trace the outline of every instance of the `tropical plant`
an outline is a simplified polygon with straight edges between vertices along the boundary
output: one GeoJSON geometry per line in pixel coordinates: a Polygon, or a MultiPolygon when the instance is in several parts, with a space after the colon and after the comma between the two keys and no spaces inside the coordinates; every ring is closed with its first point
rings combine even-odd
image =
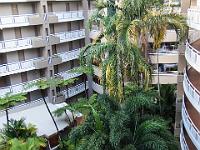
{"type": "MultiPolygon", "coordinates": [[[[159,47],[160,49],[161,44],[163,41],[167,32],[167,29],[171,29],[176,31],[177,35],[177,41],[181,43],[185,38],[187,34],[188,29],[187,25],[186,20],[182,15],[176,14],[170,11],[168,12],[166,11],[166,7],[161,3],[164,3],[160,0],[150,0],[152,1],[144,0],[134,0],[132,1],[128,0],[124,0],[122,8],[125,13],[126,14],[122,13],[122,18],[121,23],[127,30],[129,35],[131,35],[127,37],[132,40],[135,44],[139,43],[139,45],[142,49],[143,55],[147,60],[148,56],[148,42],[149,34],[153,39],[153,50],[156,51],[159,47]],[[129,23],[125,24],[123,23],[128,19],[126,18],[130,18],[129,23]]],[[[158,64],[157,63],[158,82],[158,91],[160,97],[160,85],[159,77],[158,64]]],[[[158,63],[158,54],[157,56],[157,61],[158,63]]]]}
{"type": "Polygon", "coordinates": [[[177,14],[173,14],[169,12],[166,13],[161,0],[131,0],[124,0],[121,6],[116,6],[114,1],[109,1],[105,2],[101,0],[97,0],[97,11],[90,19],[89,24],[91,28],[93,22],[102,26],[102,31],[98,38],[92,43],[86,46],[81,52],[80,58],[82,66],[86,66],[92,69],[92,61],[95,59],[99,61],[102,69],[102,80],[104,91],[108,90],[108,93],[116,98],[122,102],[124,95],[124,84],[126,76],[130,76],[132,81],[134,81],[142,86],[147,90],[151,77],[151,71],[150,67],[145,60],[148,60],[147,54],[148,46],[148,38],[150,35],[153,39],[153,49],[155,50],[159,48],[164,38],[168,28],[175,29],[180,40],[186,35],[187,29],[185,18],[177,14]],[[107,15],[102,14],[105,7],[108,11],[107,15]]]}
{"type": "Polygon", "coordinates": [[[34,137],[38,136],[36,134],[36,130],[38,130],[34,127],[36,126],[30,124],[26,125],[24,121],[26,120],[23,118],[19,120],[14,120],[12,119],[10,120],[10,124],[8,125],[4,125],[4,129],[1,131],[1,135],[2,133],[6,138],[8,140],[12,139],[17,137],[17,138],[21,139],[25,139],[29,137],[34,137]]]}
{"type": "Polygon", "coordinates": [[[3,129],[1,130],[0,135],[0,148],[4,150],[22,150],[26,148],[26,150],[30,149],[31,150],[38,150],[40,146],[41,147],[45,147],[46,143],[45,145],[46,140],[44,138],[40,137],[37,136],[36,132],[37,130],[35,126],[31,124],[26,125],[25,123],[25,119],[21,118],[23,119],[17,120],[15,120],[11,119],[9,125],[5,124],[3,129]]]}
{"type": "Polygon", "coordinates": [[[9,141],[10,148],[8,149],[10,150],[39,150],[41,147],[45,147],[46,146],[45,141],[43,138],[28,138],[26,141],[20,140],[16,138],[9,141]]]}
{"type": "Polygon", "coordinates": [[[87,150],[91,149],[98,150],[131,150],[135,149],[142,150],[177,150],[178,148],[177,144],[172,134],[168,129],[168,124],[162,118],[155,116],[153,112],[149,110],[154,108],[156,104],[156,100],[155,91],[149,90],[150,91],[145,91],[140,88],[136,86],[129,86],[127,91],[125,94],[125,99],[123,103],[117,103],[116,100],[109,96],[105,95],[94,96],[94,97],[86,102],[81,102],[81,105],[86,104],[91,106],[86,113],[81,111],[81,108],[79,111],[86,115],[85,122],[71,131],[69,135],[67,145],[69,150],[87,150]]]}
{"type": "Polygon", "coordinates": [[[49,77],[51,78],[47,78],[39,80],[37,82],[30,84],[26,85],[25,89],[26,88],[30,88],[34,86],[38,87],[39,90],[40,88],[41,95],[44,103],[47,109],[48,113],[49,113],[54,124],[58,135],[61,141],[63,141],[60,133],[59,130],[58,126],[50,109],[47,103],[47,101],[45,95],[45,90],[49,88],[53,89],[51,88],[61,87],[74,83],[74,81],[77,79],[69,79],[67,80],[61,79],[57,77],[49,77]]]}
{"type": "Polygon", "coordinates": [[[57,133],[59,133],[59,129],[57,124],[52,114],[52,112],[51,112],[47,103],[47,101],[45,97],[45,90],[49,88],[53,88],[60,87],[70,84],[74,83],[75,79],[64,80],[56,77],[49,77],[51,78],[47,78],[39,80],[37,82],[30,84],[29,84],[24,88],[30,88],[34,86],[38,87],[38,89],[40,89],[41,94],[43,101],[44,102],[49,114],[50,114],[50,115],[55,126],[57,131],[57,133]]]}
{"type": "Polygon", "coordinates": [[[6,93],[4,97],[0,97],[0,109],[5,109],[6,115],[7,124],[9,127],[9,116],[8,112],[10,107],[14,106],[18,103],[22,102],[26,100],[26,93],[12,94],[14,93],[6,93]]]}
{"type": "Polygon", "coordinates": [[[175,118],[175,111],[176,95],[176,86],[174,85],[161,85],[160,90],[161,88],[160,95],[161,93],[160,103],[160,107],[161,111],[160,109],[161,114],[160,115],[167,120],[169,120],[172,126],[173,122],[174,124],[175,118]]]}

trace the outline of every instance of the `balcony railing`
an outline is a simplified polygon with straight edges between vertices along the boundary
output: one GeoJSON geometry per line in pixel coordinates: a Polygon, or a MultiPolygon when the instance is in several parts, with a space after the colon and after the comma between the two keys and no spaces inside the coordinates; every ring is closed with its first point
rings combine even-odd
{"type": "Polygon", "coordinates": [[[193,106],[199,113],[200,111],[200,90],[199,92],[197,88],[196,90],[196,88],[190,81],[188,77],[186,72],[185,71],[183,85],[185,94],[186,94],[189,100],[193,106]]]}
{"type": "Polygon", "coordinates": [[[53,34],[53,36],[59,37],[60,38],[60,42],[66,42],[75,40],[83,38],[85,38],[85,29],[80,29],[82,30],[78,30],[66,32],[62,32],[53,34]]]}
{"type": "Polygon", "coordinates": [[[185,139],[183,131],[183,128],[181,128],[180,139],[181,149],[184,150],[189,150],[189,148],[185,139]]]}
{"type": "Polygon", "coordinates": [[[30,92],[38,89],[38,88],[37,86],[33,86],[27,89],[26,88],[27,85],[30,85],[37,82],[38,81],[42,79],[43,78],[41,78],[34,80],[25,82],[18,84],[5,87],[1,88],[0,89],[0,97],[6,96],[4,95],[8,93],[17,94],[23,92],[30,92]]]}
{"type": "Polygon", "coordinates": [[[80,49],[76,49],[71,51],[60,53],[54,55],[57,56],[58,56],[62,58],[62,62],[65,62],[76,59],[79,57],[80,53],[80,49]]]}
{"type": "Polygon", "coordinates": [[[161,84],[177,84],[178,76],[178,75],[177,71],[171,71],[169,72],[158,72],[160,73],[154,72],[152,75],[152,84],[157,84],[159,82],[161,84]]]}
{"type": "MultiPolygon", "coordinates": [[[[6,52],[11,51],[23,49],[32,48],[33,46],[33,37],[26,37],[28,38],[23,38],[8,40],[0,41],[0,53],[2,52],[6,52]]],[[[36,39],[41,39],[42,41],[42,37],[36,37],[36,39]]]]}
{"type": "Polygon", "coordinates": [[[67,21],[76,20],[80,20],[84,19],[84,16],[83,11],[69,11],[67,12],[55,12],[49,13],[50,17],[52,15],[54,15],[58,17],[58,21],[60,22],[67,21]]]}
{"type": "Polygon", "coordinates": [[[188,22],[189,26],[198,30],[200,29],[200,10],[198,9],[188,9],[187,15],[188,19],[188,22]]]}
{"type": "Polygon", "coordinates": [[[60,76],[64,79],[66,80],[77,77],[83,74],[79,73],[75,73],[71,72],[73,70],[69,70],[67,71],[61,72],[55,75],[56,76],[60,76]]]}
{"type": "Polygon", "coordinates": [[[24,71],[34,70],[35,68],[34,62],[37,61],[43,60],[43,58],[34,58],[36,59],[31,59],[24,61],[9,63],[1,65],[0,66],[0,76],[8,75],[9,74],[16,73],[24,71]]]}
{"type": "Polygon", "coordinates": [[[21,14],[19,15],[14,15],[4,16],[0,16],[0,27],[3,26],[7,27],[18,26],[24,26],[29,25],[29,20],[30,22],[29,17],[35,16],[33,17],[40,17],[40,15],[38,14],[21,14]]]}
{"type": "Polygon", "coordinates": [[[88,83],[87,81],[85,86],[85,83],[81,83],[73,87],[71,87],[67,90],[62,91],[61,94],[62,92],[65,96],[65,98],[69,98],[74,96],[85,91],[87,88],[88,90],[88,83]]]}
{"type": "Polygon", "coordinates": [[[199,130],[195,125],[189,115],[185,106],[184,102],[183,101],[182,110],[182,118],[184,125],[185,129],[186,129],[189,136],[193,143],[196,147],[198,149],[200,149],[200,141],[199,143],[200,139],[200,132],[199,130]]]}
{"type": "MultiPolygon", "coordinates": [[[[44,103],[42,98],[28,102],[22,103],[13,107],[9,108],[9,113],[13,113],[25,110],[26,109],[27,109],[40,105],[44,103]]],[[[5,110],[0,110],[0,117],[7,115],[5,114],[5,110]]],[[[48,102],[48,98],[46,97],[45,98],[48,102]]]]}
{"type": "Polygon", "coordinates": [[[188,63],[194,68],[198,71],[200,72],[200,64],[199,66],[200,62],[200,52],[193,47],[187,42],[186,47],[185,56],[188,63]]]}
{"type": "Polygon", "coordinates": [[[92,85],[93,90],[99,94],[103,94],[103,86],[97,83],[93,82],[92,85]]]}

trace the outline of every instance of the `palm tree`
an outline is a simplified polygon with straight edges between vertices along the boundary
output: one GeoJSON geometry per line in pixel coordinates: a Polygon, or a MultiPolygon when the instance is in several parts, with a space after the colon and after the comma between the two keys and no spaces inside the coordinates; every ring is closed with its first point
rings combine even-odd
{"type": "Polygon", "coordinates": [[[42,79],[38,81],[37,82],[27,86],[27,88],[30,87],[35,86],[39,87],[37,88],[40,89],[41,94],[43,101],[44,102],[48,112],[49,113],[56,128],[58,136],[61,138],[58,126],[51,111],[50,110],[49,105],[48,107],[47,101],[45,97],[45,90],[49,88],[53,88],[61,86],[66,86],[66,85],[74,83],[75,79],[64,80],[59,78],[53,77],[51,77],[47,79],[42,79]]]}
{"type": "MultiPolygon", "coordinates": [[[[91,63],[95,58],[101,62],[102,70],[102,80],[105,94],[106,89],[108,90],[109,94],[121,100],[124,96],[124,82],[126,76],[129,75],[133,77],[132,81],[134,81],[142,86],[147,89],[149,84],[151,72],[149,65],[147,65],[148,55],[147,51],[148,49],[148,38],[150,35],[153,39],[153,49],[156,50],[160,47],[168,28],[175,29],[180,41],[186,35],[187,29],[187,25],[184,17],[178,14],[166,13],[165,9],[161,0],[131,0],[124,0],[122,6],[116,6],[112,1],[104,2],[99,0],[97,4],[97,12],[91,17],[90,22],[90,27],[93,21],[94,22],[103,26],[102,32],[99,36],[94,43],[88,45],[82,50],[80,59],[83,67],[86,63],[86,66],[92,67],[91,63]],[[110,11],[116,13],[110,13],[106,16],[102,14],[104,8],[111,10],[115,9],[117,11],[110,11]]],[[[158,83],[158,90],[159,88],[159,82],[158,83]]]]}
{"type": "Polygon", "coordinates": [[[25,95],[27,94],[25,93],[14,94],[12,93],[6,93],[5,96],[0,98],[0,107],[1,109],[5,109],[6,115],[7,125],[9,125],[9,116],[8,112],[10,107],[14,106],[18,103],[25,101],[27,99],[25,95]]]}
{"type": "Polygon", "coordinates": [[[10,150],[37,150],[41,148],[41,147],[45,147],[46,145],[44,140],[40,138],[36,138],[37,137],[33,138],[28,138],[26,141],[20,140],[16,138],[9,141],[10,146],[11,145],[9,149],[10,150]]]}
{"type": "Polygon", "coordinates": [[[22,118],[23,119],[17,120],[15,120],[11,119],[9,125],[4,125],[4,127],[0,133],[0,148],[2,149],[9,150],[7,149],[12,150],[10,149],[16,150],[20,149],[21,150],[25,148],[26,146],[26,150],[30,149],[31,150],[36,150],[40,148],[41,147],[45,147],[46,143],[45,145],[46,140],[45,139],[41,137],[37,137],[36,130],[37,132],[37,130],[34,125],[30,124],[26,125],[24,121],[26,120],[22,118]]]}
{"type": "Polygon", "coordinates": [[[140,55],[140,51],[136,45],[131,44],[128,40],[124,41],[124,36],[128,36],[123,28],[123,31],[119,23],[120,19],[119,13],[117,11],[118,7],[116,7],[112,0],[105,3],[100,0],[97,4],[97,12],[91,18],[89,23],[94,22],[103,25],[103,29],[102,32],[94,43],[88,45],[81,51],[80,60],[82,66],[86,66],[92,68],[92,62],[95,58],[97,60],[101,63],[102,71],[102,81],[104,90],[104,94],[108,89],[108,93],[113,96],[120,101],[123,101],[124,97],[124,89],[125,75],[127,76],[129,74],[135,78],[135,81],[138,81],[138,77],[137,72],[142,71],[140,72],[145,72],[147,84],[149,80],[149,74],[150,70],[148,66],[140,55]],[[104,8],[107,8],[109,12],[107,16],[103,15],[102,12],[104,8]],[[104,40],[104,42],[101,41],[104,40]]]}
{"type": "Polygon", "coordinates": [[[178,148],[177,144],[172,134],[168,129],[168,124],[164,120],[156,116],[149,110],[153,109],[156,104],[155,101],[155,91],[150,90],[146,91],[143,89],[136,86],[130,85],[126,91],[125,95],[125,99],[123,103],[117,103],[113,98],[106,95],[101,95],[98,97],[94,97],[90,100],[85,103],[81,102],[83,104],[90,105],[92,109],[90,109],[85,113],[80,110],[83,114],[86,114],[85,122],[76,128],[71,131],[68,138],[68,149],[73,150],[77,149],[82,150],[86,149],[105,150],[145,150],[149,149],[160,150],[177,150],[178,148]]]}
{"type": "MultiPolygon", "coordinates": [[[[173,12],[166,12],[165,8],[160,0],[150,0],[152,1],[144,0],[136,0],[128,1],[130,0],[125,0],[122,7],[122,18],[121,22],[122,26],[127,26],[127,30],[129,35],[128,38],[132,40],[132,42],[139,45],[142,51],[142,55],[143,55],[147,61],[148,56],[147,49],[148,51],[148,40],[149,34],[153,39],[153,49],[154,51],[161,47],[161,43],[162,43],[167,32],[167,29],[173,29],[175,30],[177,34],[178,40],[180,43],[186,37],[188,28],[187,26],[186,19],[182,16],[178,14],[174,14],[173,12]],[[127,21],[127,25],[123,23],[127,21]]],[[[158,88],[159,94],[160,96],[159,75],[158,64],[157,63],[158,81],[158,88]]],[[[158,60],[158,54],[157,56],[157,62],[158,60]]]]}

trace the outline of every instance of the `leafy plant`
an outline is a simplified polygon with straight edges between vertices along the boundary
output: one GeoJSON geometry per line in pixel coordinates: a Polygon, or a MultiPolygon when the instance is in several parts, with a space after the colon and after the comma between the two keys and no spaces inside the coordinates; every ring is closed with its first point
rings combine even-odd
{"type": "Polygon", "coordinates": [[[0,97],[0,109],[5,109],[7,122],[7,125],[9,125],[9,116],[8,112],[10,107],[14,106],[18,103],[22,102],[26,100],[26,93],[12,94],[14,93],[6,93],[4,97],[0,97]]]}
{"type": "MultiPolygon", "coordinates": [[[[156,108],[156,98],[157,100],[156,92],[152,90],[144,91],[146,90],[134,85],[130,85],[125,88],[125,99],[123,103],[117,103],[112,97],[105,95],[95,96],[91,99],[87,100],[89,101],[84,104],[89,104],[93,107],[86,112],[83,111],[82,113],[86,114],[85,122],[71,131],[69,135],[68,140],[66,144],[70,150],[87,150],[91,149],[100,150],[124,150],[128,149],[143,150],[177,150],[178,148],[176,141],[173,136],[168,127],[168,123],[161,118],[157,116],[156,112],[150,110],[156,108]]],[[[82,101],[80,103],[84,103],[82,101]]]]}
{"type": "Polygon", "coordinates": [[[9,125],[5,125],[0,134],[0,148],[4,150],[37,150],[41,147],[45,147],[46,145],[46,140],[42,137],[38,137],[36,133],[37,130],[34,125],[28,124],[27,126],[25,123],[23,118],[19,120],[15,120],[11,119],[9,125]]]}

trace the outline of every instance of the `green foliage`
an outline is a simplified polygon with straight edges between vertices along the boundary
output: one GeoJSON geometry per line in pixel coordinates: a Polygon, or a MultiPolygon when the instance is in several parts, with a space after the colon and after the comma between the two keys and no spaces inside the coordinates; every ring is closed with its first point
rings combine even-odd
{"type": "Polygon", "coordinates": [[[45,147],[46,143],[45,145],[46,140],[45,139],[41,137],[37,137],[36,130],[37,132],[37,130],[34,125],[29,124],[27,125],[24,123],[25,119],[15,120],[11,119],[9,124],[7,125],[5,125],[0,134],[0,148],[4,150],[37,150],[41,147],[45,147]]]}
{"type": "Polygon", "coordinates": [[[21,139],[25,139],[29,137],[36,137],[36,130],[38,130],[34,127],[36,126],[30,124],[26,125],[24,121],[26,120],[22,118],[23,119],[17,120],[13,120],[12,118],[9,122],[9,125],[4,125],[4,129],[1,131],[1,135],[2,133],[6,138],[8,140],[12,139],[17,137],[17,138],[21,139]]]}
{"type": "Polygon", "coordinates": [[[75,80],[77,80],[72,78],[72,79],[65,80],[58,77],[51,77],[49,78],[41,79],[36,82],[29,84],[25,85],[25,87],[23,88],[28,89],[32,87],[38,87],[39,89],[44,90],[50,88],[60,87],[68,85],[74,83],[75,80]]]}
{"type": "Polygon", "coordinates": [[[10,148],[8,149],[11,150],[38,150],[42,147],[45,147],[46,146],[45,141],[43,138],[33,137],[35,138],[28,138],[26,141],[20,140],[16,138],[13,139],[9,141],[10,148]]]}
{"type": "MultiPolygon", "coordinates": [[[[97,97],[93,96],[92,100],[88,100],[85,104],[89,103],[91,107],[87,113],[85,120],[85,122],[71,131],[68,138],[67,144],[70,150],[87,150],[91,149],[100,150],[137,150],[178,150],[178,147],[176,141],[171,133],[168,128],[168,123],[161,118],[156,116],[151,109],[156,108],[156,102],[157,97],[154,90],[151,89],[147,91],[139,87],[130,84],[126,87],[125,98],[124,102],[120,104],[115,101],[112,97],[105,95],[101,95],[97,97]],[[97,126],[97,125],[100,120],[101,127],[97,126]]],[[[80,101],[81,104],[84,101],[80,101]]]]}
{"type": "Polygon", "coordinates": [[[22,101],[26,100],[26,93],[13,94],[11,93],[6,93],[5,96],[0,98],[0,109],[3,109],[11,107],[17,104],[17,103],[24,102],[22,101]]]}

